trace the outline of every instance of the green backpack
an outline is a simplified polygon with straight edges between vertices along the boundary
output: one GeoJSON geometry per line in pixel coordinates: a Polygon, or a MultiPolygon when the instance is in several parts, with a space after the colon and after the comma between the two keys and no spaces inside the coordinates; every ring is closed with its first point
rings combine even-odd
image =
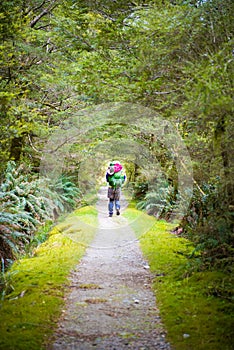
{"type": "Polygon", "coordinates": [[[115,173],[111,176],[109,176],[109,185],[115,189],[120,188],[121,188],[122,185],[124,181],[124,176],[121,171],[116,173],[115,173]]]}

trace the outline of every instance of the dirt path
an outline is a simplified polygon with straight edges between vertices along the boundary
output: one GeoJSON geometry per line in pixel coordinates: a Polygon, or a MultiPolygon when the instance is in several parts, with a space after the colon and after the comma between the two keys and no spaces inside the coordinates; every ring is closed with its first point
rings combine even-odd
{"type": "MultiPolygon", "coordinates": [[[[86,254],[71,276],[71,292],[66,301],[66,308],[60,320],[55,336],[55,340],[50,349],[57,350],[73,350],[78,349],[83,350],[96,349],[101,350],[110,349],[114,350],[129,349],[170,349],[170,345],[165,340],[165,333],[162,327],[155,302],[155,298],[150,286],[152,277],[148,269],[147,263],[143,258],[137,241],[132,230],[122,216],[107,217],[107,207],[106,188],[102,188],[99,194],[99,200],[97,206],[99,214],[99,226],[97,234],[92,246],[87,249],[86,254]]],[[[127,203],[121,199],[122,211],[127,203]]]]}

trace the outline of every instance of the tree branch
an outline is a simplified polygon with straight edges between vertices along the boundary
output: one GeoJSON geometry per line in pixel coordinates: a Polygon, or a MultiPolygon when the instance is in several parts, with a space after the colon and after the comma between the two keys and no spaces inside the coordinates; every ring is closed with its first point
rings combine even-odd
{"type": "Polygon", "coordinates": [[[41,154],[43,152],[35,148],[33,144],[32,145],[32,141],[30,135],[31,134],[28,134],[28,138],[30,145],[34,151],[41,154]]]}
{"type": "Polygon", "coordinates": [[[33,28],[34,28],[37,23],[40,19],[46,15],[51,11],[57,6],[57,0],[53,0],[50,5],[46,8],[30,22],[30,27],[33,28]]]}
{"type": "Polygon", "coordinates": [[[56,110],[60,111],[60,108],[57,107],[60,106],[60,104],[55,105],[45,102],[43,102],[43,105],[47,106],[56,110]]]}
{"type": "Polygon", "coordinates": [[[154,91],[153,94],[156,95],[161,95],[170,94],[178,90],[172,90],[170,91],[161,91],[163,92],[158,91],[154,91]]]}
{"type": "Polygon", "coordinates": [[[30,12],[34,12],[40,9],[46,2],[46,0],[42,0],[44,1],[39,5],[37,7],[33,8],[32,7],[30,8],[26,11],[25,10],[25,14],[26,16],[30,14],[30,12]]]}

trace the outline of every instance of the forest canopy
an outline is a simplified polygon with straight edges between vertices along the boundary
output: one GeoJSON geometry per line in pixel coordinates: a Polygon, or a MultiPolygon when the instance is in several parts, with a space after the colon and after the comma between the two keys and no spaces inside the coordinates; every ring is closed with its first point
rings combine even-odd
{"type": "MultiPolygon", "coordinates": [[[[28,224],[35,216],[33,210],[37,195],[34,189],[34,203],[26,190],[27,205],[13,196],[24,197],[17,187],[17,176],[27,176],[24,181],[25,187],[35,181],[40,171],[40,164],[51,136],[59,130],[66,130],[71,122],[80,115],[79,128],[83,131],[67,149],[62,181],[58,180],[60,190],[69,187],[63,176],[75,176],[75,184],[79,190],[79,173],[84,159],[93,159],[95,167],[103,166],[102,150],[108,160],[109,145],[125,139],[142,146],[160,166],[164,174],[155,181],[155,186],[149,186],[154,178],[147,168],[138,164],[133,158],[125,159],[128,176],[134,188],[134,196],[140,208],[146,210],[153,215],[169,219],[178,195],[178,166],[154,131],[154,119],[150,114],[145,123],[150,126],[143,131],[137,123],[121,122],[117,117],[98,124],[97,120],[105,119],[102,113],[94,115],[84,111],[111,103],[125,104],[150,109],[153,115],[173,125],[187,147],[193,167],[193,195],[181,224],[185,233],[204,253],[204,258],[211,257],[214,262],[229,258],[232,253],[233,233],[233,135],[233,15],[234,4],[232,0],[182,1],[119,1],[29,0],[9,1],[3,0],[0,6],[1,50],[0,55],[1,93],[1,152],[0,156],[2,212],[1,227],[1,238],[8,246],[21,239],[21,233],[28,234],[29,228],[22,223],[22,211],[26,209],[28,224]],[[18,238],[10,239],[11,232],[21,232],[18,238]],[[10,184],[11,173],[14,179],[10,184]],[[17,212],[20,217],[17,222],[17,212]]],[[[42,202],[37,208],[49,205],[58,212],[68,200],[60,197],[59,205],[42,202]]],[[[94,185],[89,178],[84,185],[89,190],[94,185]]],[[[45,217],[37,212],[36,219],[42,223],[45,217]]],[[[71,199],[79,192],[74,191],[71,199]]],[[[179,167],[187,167],[182,162],[179,167]]]]}

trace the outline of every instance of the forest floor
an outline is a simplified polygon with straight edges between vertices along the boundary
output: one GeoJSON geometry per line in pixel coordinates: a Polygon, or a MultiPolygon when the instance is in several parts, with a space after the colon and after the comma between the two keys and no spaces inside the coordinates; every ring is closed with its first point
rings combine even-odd
{"type": "MultiPolygon", "coordinates": [[[[171,349],[170,344],[166,342],[166,333],[161,322],[154,294],[151,288],[152,275],[149,270],[148,264],[143,257],[138,242],[134,233],[123,216],[114,216],[109,219],[107,210],[108,200],[106,196],[107,188],[101,188],[97,205],[99,226],[94,240],[87,250],[81,262],[70,275],[70,294],[66,294],[66,301],[63,312],[52,340],[52,344],[47,348],[55,350],[67,350],[110,349],[114,350],[129,349],[162,349],[167,350],[171,349]]],[[[122,212],[127,205],[123,197],[121,200],[122,212]]]]}

